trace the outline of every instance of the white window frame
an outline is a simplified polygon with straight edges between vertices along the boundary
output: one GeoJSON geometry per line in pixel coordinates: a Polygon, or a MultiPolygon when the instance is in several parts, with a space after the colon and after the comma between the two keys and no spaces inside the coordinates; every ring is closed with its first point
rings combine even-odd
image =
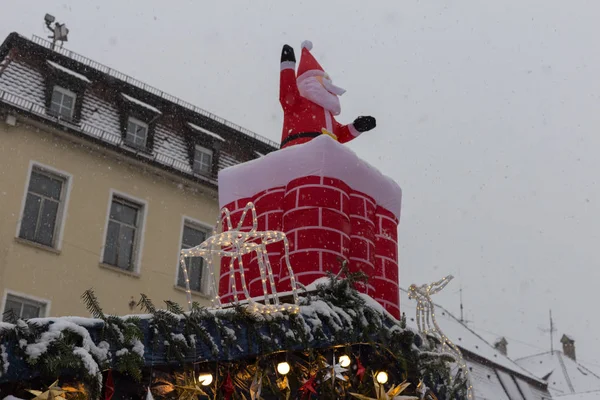
{"type": "MultiPolygon", "coordinates": [[[[178,246],[177,258],[175,275],[174,286],[180,289],[185,289],[184,287],[178,286],[178,281],[180,269],[180,253],[182,248],[183,242],[183,235],[184,227],[187,225],[201,229],[207,230],[207,238],[212,235],[212,231],[214,227],[209,224],[185,215],[183,215],[181,224],[180,229],[180,236],[178,246]]],[[[192,295],[193,294],[199,293],[203,295],[209,295],[210,287],[210,277],[202,282],[201,292],[192,291],[192,295]]],[[[209,274],[212,271],[208,271],[209,274]]]]}
{"type": "Polygon", "coordinates": [[[126,132],[125,137],[125,144],[131,147],[141,149],[146,149],[148,144],[149,129],[149,125],[145,122],[138,119],[130,116],[127,120],[126,132]],[[145,128],[145,138],[143,146],[139,146],[135,144],[135,140],[138,136],[136,132],[129,133],[129,124],[130,122],[140,127],[145,128]],[[132,135],[134,138],[134,142],[128,141],[128,135],[132,135]]]}
{"type": "MultiPolygon", "coordinates": [[[[2,297],[2,310],[0,314],[2,316],[6,310],[6,302],[9,296],[13,296],[32,303],[36,303],[44,306],[44,311],[43,315],[40,315],[39,318],[44,318],[50,316],[51,300],[34,296],[20,292],[11,290],[6,288],[2,297]]],[[[0,321],[3,320],[0,316],[0,321]]]]}
{"type": "MultiPolygon", "coordinates": [[[[70,108],[70,113],[69,120],[72,120],[74,116],[75,106],[77,98],[77,94],[76,93],[58,85],[53,86],[53,93],[56,91],[61,93],[70,97],[72,97],[73,101],[73,105],[71,109],[70,108]]],[[[56,116],[59,117],[64,118],[64,116],[59,112],[56,116]]],[[[61,104],[59,110],[60,111],[60,108],[65,108],[61,101],[61,104]]],[[[52,94],[51,99],[51,106],[52,104],[52,98],[53,94],[52,94]]]]}
{"type": "MultiPolygon", "coordinates": [[[[72,174],[38,162],[30,159],[22,200],[21,208],[17,225],[15,237],[20,239],[20,233],[22,221],[24,217],[25,206],[31,178],[32,172],[36,169],[59,178],[64,180],[64,186],[61,195],[61,203],[57,214],[57,218],[54,235],[54,245],[49,247],[59,251],[62,249],[63,236],[72,186],[73,178],[72,174]]],[[[30,242],[33,243],[39,244],[36,242],[30,242]]],[[[38,244],[42,246],[46,245],[38,244]]]]}
{"type": "Polygon", "coordinates": [[[111,188],[109,191],[102,244],[100,252],[100,264],[126,273],[140,274],[141,268],[141,263],[143,254],[145,231],[148,209],[148,201],[135,197],[123,192],[111,188]],[[135,204],[140,205],[140,211],[137,216],[140,220],[136,229],[136,236],[134,241],[133,262],[133,270],[131,271],[122,269],[116,266],[104,263],[104,253],[105,249],[112,202],[115,197],[121,198],[135,204]]]}
{"type": "Polygon", "coordinates": [[[196,145],[194,151],[193,170],[195,174],[210,175],[212,172],[212,168],[214,161],[214,151],[208,148],[198,145],[196,145]],[[203,164],[201,162],[197,162],[196,155],[199,150],[200,153],[209,154],[210,156],[210,163],[208,171],[198,170],[194,167],[198,164],[201,165],[203,164]]]}

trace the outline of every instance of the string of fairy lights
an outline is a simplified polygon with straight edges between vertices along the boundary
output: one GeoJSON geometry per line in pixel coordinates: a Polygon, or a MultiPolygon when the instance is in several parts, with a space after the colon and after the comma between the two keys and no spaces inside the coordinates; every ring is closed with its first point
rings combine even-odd
{"type": "MultiPolygon", "coordinates": [[[[210,294],[213,308],[222,308],[223,304],[218,292],[214,272],[214,260],[217,259],[220,264],[224,258],[229,258],[229,277],[233,301],[232,306],[241,304],[236,285],[236,273],[239,273],[242,292],[249,308],[253,311],[267,314],[284,311],[295,313],[299,312],[297,284],[289,258],[289,242],[284,232],[271,230],[259,231],[256,208],[252,202],[248,202],[244,208],[238,223],[234,228],[231,217],[231,213],[226,207],[222,209],[211,236],[197,247],[181,250],[180,261],[184,276],[189,310],[192,311],[192,298],[188,272],[185,260],[190,257],[201,257],[206,261],[206,265],[210,272],[210,294]],[[266,245],[282,241],[284,245],[284,254],[281,258],[289,274],[294,304],[281,304],[276,289],[275,280],[266,245]],[[251,297],[246,279],[243,255],[255,253],[260,274],[264,304],[259,303],[251,297]],[[252,219],[251,229],[242,230],[249,212],[252,219]]],[[[419,286],[413,284],[409,288],[409,298],[417,300],[416,315],[417,326],[420,333],[438,338],[442,345],[442,352],[449,354],[455,359],[467,382],[467,398],[473,399],[473,388],[468,372],[468,368],[460,350],[441,330],[435,318],[435,308],[431,296],[443,290],[454,277],[450,275],[436,282],[419,286]]],[[[200,385],[209,386],[213,381],[213,375],[209,372],[203,372],[195,378],[200,385]]],[[[286,361],[282,361],[277,364],[277,372],[284,377],[290,372],[292,366],[286,361]]],[[[349,355],[341,355],[335,367],[345,369],[352,363],[349,355]]],[[[388,381],[388,374],[384,371],[376,371],[375,380],[382,385],[388,381]]]]}
{"type": "Polygon", "coordinates": [[[221,210],[220,216],[223,220],[218,220],[211,236],[198,246],[182,250],[180,254],[180,262],[184,275],[188,305],[190,312],[192,308],[192,298],[188,272],[185,260],[189,257],[203,257],[210,272],[210,295],[213,308],[222,308],[222,303],[217,288],[214,273],[213,261],[216,257],[220,263],[222,258],[229,258],[229,276],[234,305],[239,305],[240,301],[236,284],[236,273],[239,273],[243,296],[253,311],[269,314],[274,312],[287,311],[291,313],[299,313],[297,283],[289,258],[289,242],[284,232],[272,230],[258,231],[258,221],[256,209],[253,203],[249,202],[244,208],[240,219],[235,228],[232,223],[230,211],[225,207],[221,210]],[[266,246],[282,241],[284,245],[284,254],[280,261],[284,263],[290,278],[291,290],[293,298],[293,304],[281,304],[277,293],[273,271],[266,246]],[[246,279],[243,256],[255,252],[262,284],[264,304],[258,303],[251,297],[246,279]],[[251,212],[252,224],[250,230],[243,230],[246,217],[251,212]],[[225,225],[228,229],[219,233],[219,226],[223,229],[225,225]]]}
{"type": "Polygon", "coordinates": [[[474,399],[474,392],[467,366],[460,350],[442,331],[437,323],[435,315],[435,306],[431,298],[431,296],[443,290],[449,282],[453,279],[453,275],[448,275],[440,280],[430,284],[426,284],[419,286],[414,284],[409,287],[409,299],[414,299],[417,301],[416,314],[416,319],[418,331],[425,335],[430,335],[436,337],[442,343],[442,351],[447,353],[454,357],[467,382],[467,399],[474,399]]]}
{"type": "MultiPolygon", "coordinates": [[[[353,362],[357,364],[358,376],[362,376],[365,370],[357,356],[354,362],[351,356],[352,352],[348,353],[344,350],[338,352],[335,347],[328,350],[333,350],[331,363],[325,362],[322,370],[324,373],[322,384],[330,380],[334,387],[336,381],[348,381],[347,373],[350,369],[353,362]]],[[[200,368],[202,372],[190,371],[191,377],[194,386],[199,386],[214,390],[218,390],[218,384],[223,378],[219,373],[218,364],[213,372],[210,368],[200,368]]],[[[284,378],[294,370],[287,358],[287,352],[283,358],[282,353],[275,353],[275,371],[279,377],[284,378]]],[[[249,388],[252,399],[260,399],[262,388],[262,381],[263,371],[257,371],[249,388]]],[[[389,376],[388,372],[382,369],[378,369],[373,372],[374,379],[380,386],[383,391],[383,385],[387,384],[389,380],[389,376]]],[[[316,376],[311,372],[306,380],[304,380],[304,386],[316,376]]],[[[417,397],[405,397],[409,400],[417,397]]],[[[419,382],[419,389],[424,383],[419,382]]],[[[193,385],[188,387],[188,389],[194,389],[193,385]]],[[[273,354],[264,357],[271,358],[273,354]]]]}

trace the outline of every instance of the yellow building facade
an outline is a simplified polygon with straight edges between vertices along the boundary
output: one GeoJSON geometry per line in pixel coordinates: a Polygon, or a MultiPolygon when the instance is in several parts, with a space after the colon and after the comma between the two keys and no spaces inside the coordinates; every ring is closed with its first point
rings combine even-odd
{"type": "MultiPolygon", "coordinates": [[[[14,128],[2,122],[0,132],[1,188],[0,237],[0,290],[3,294],[3,304],[9,294],[36,301],[45,308],[40,315],[87,315],[82,302],[74,301],[88,288],[93,288],[108,313],[125,314],[130,312],[129,304],[132,298],[136,301],[142,291],[157,301],[170,299],[185,305],[185,295],[176,285],[179,252],[185,222],[209,229],[218,214],[218,206],[215,192],[206,188],[183,187],[181,181],[140,164],[128,163],[118,156],[71,141],[63,135],[51,133],[46,129],[22,123],[14,128]],[[48,246],[27,238],[20,232],[25,210],[25,205],[32,175],[38,171],[51,177],[62,178],[55,232],[55,245],[48,246]],[[134,271],[126,271],[103,262],[110,210],[113,199],[117,197],[141,206],[134,252],[134,271]]],[[[197,301],[207,304],[203,297],[195,296],[197,301]]]]}
{"type": "MultiPolygon", "coordinates": [[[[182,114],[168,101],[150,96],[156,106],[169,110],[170,115],[123,93],[125,99],[158,115],[144,120],[128,108],[115,107],[116,89],[124,93],[128,88],[124,84],[113,90],[114,79],[103,80],[103,75],[87,66],[81,66],[86,86],[80,91],[72,91],[41,70],[40,75],[47,82],[40,87],[37,98],[28,80],[35,70],[45,59],[29,59],[31,48],[38,45],[20,36],[6,39],[0,54],[5,63],[0,79],[0,309],[4,313],[10,310],[22,318],[68,315],[88,316],[80,296],[86,289],[93,288],[106,313],[122,315],[134,312],[141,293],[146,294],[158,305],[167,299],[186,305],[185,285],[178,262],[180,249],[197,245],[209,235],[219,213],[217,197],[216,175],[219,169],[274,150],[265,140],[257,140],[228,126],[189,114],[183,122],[172,116],[182,114]],[[128,118],[120,130],[117,114],[128,118]],[[20,48],[17,58],[10,49],[20,48]]],[[[201,260],[191,260],[189,266],[194,301],[209,306],[210,273],[201,260]]],[[[78,64],[65,58],[59,73],[76,77],[78,64]]],[[[56,56],[53,51],[45,49],[48,58],[56,56]]]]}

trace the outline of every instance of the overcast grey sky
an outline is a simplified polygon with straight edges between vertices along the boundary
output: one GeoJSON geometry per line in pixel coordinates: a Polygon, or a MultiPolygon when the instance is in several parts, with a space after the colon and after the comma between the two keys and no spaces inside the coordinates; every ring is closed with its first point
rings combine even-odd
{"type": "Polygon", "coordinates": [[[293,44],[298,55],[301,41],[309,38],[314,44],[313,52],[337,84],[349,91],[342,97],[341,122],[351,122],[357,115],[374,115],[379,126],[349,145],[363,157],[399,182],[404,192],[400,234],[401,285],[430,282],[451,273],[457,278],[436,300],[458,315],[458,286],[463,285],[465,308],[472,327],[508,336],[510,356],[521,356],[549,349],[549,338],[538,327],[548,324],[548,310],[552,308],[559,332],[574,336],[579,358],[600,365],[600,319],[597,314],[599,269],[600,169],[600,53],[598,49],[600,4],[597,0],[407,1],[278,1],[134,1],[0,0],[0,37],[14,31],[45,36],[42,16],[48,11],[70,27],[69,48],[278,141],[283,117],[278,101],[279,57],[282,44],[293,44]]]}

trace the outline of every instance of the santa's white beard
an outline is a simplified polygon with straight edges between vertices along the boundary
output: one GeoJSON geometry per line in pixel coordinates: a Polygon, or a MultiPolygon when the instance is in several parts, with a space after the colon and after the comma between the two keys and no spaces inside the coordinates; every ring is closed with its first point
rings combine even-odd
{"type": "Polygon", "coordinates": [[[339,115],[341,111],[340,101],[338,96],[326,90],[316,78],[317,77],[310,77],[304,79],[298,83],[298,88],[300,95],[329,111],[334,115],[339,115]]]}

